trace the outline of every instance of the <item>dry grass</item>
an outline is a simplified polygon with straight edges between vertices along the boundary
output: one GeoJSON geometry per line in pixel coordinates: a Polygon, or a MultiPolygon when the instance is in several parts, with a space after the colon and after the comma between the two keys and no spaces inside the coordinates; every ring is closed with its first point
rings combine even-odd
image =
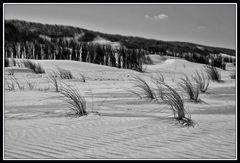
{"type": "Polygon", "coordinates": [[[180,79],[181,81],[179,84],[182,89],[186,92],[189,97],[190,100],[195,102],[197,102],[195,103],[200,102],[199,95],[200,90],[198,86],[192,83],[189,78],[185,75],[184,74],[185,78],[182,78],[180,79]]]}
{"type": "Polygon", "coordinates": [[[194,126],[194,123],[189,114],[188,113],[189,117],[186,117],[186,111],[184,105],[184,101],[176,90],[176,89],[171,87],[167,84],[163,82],[162,83],[158,83],[162,85],[161,90],[162,88],[161,92],[163,92],[163,99],[162,99],[165,104],[169,105],[173,112],[174,118],[175,118],[184,126],[191,127],[189,126],[194,126]]]}
{"type": "Polygon", "coordinates": [[[156,95],[152,87],[143,79],[138,76],[133,76],[131,80],[131,81],[134,85],[134,90],[128,90],[133,93],[142,99],[147,99],[151,101],[157,100],[156,99],[156,95]]]}
{"type": "Polygon", "coordinates": [[[73,77],[73,76],[70,70],[62,69],[64,68],[57,67],[59,77],[62,79],[72,79],[73,77]]]}
{"type": "Polygon", "coordinates": [[[61,88],[61,80],[58,79],[58,73],[54,71],[53,71],[49,73],[48,78],[48,79],[50,82],[54,87],[56,92],[59,92],[61,88]]]}
{"type": "Polygon", "coordinates": [[[75,113],[76,115],[80,116],[87,115],[86,106],[86,101],[84,97],[80,94],[78,90],[74,89],[69,86],[66,85],[61,89],[60,93],[64,99],[64,100],[75,113]]]}
{"type": "Polygon", "coordinates": [[[203,67],[206,69],[204,69],[208,76],[210,80],[214,81],[215,82],[222,82],[221,78],[221,74],[220,71],[218,71],[216,67],[207,65],[203,67]]]}
{"type": "Polygon", "coordinates": [[[201,71],[201,75],[197,70],[195,76],[193,76],[193,80],[195,80],[195,81],[199,87],[200,91],[203,93],[205,93],[207,90],[209,85],[210,79],[209,81],[209,77],[204,75],[203,71],[201,71]]]}
{"type": "Polygon", "coordinates": [[[22,62],[24,66],[25,67],[31,69],[34,73],[38,74],[45,73],[45,71],[39,63],[37,64],[29,60],[23,60],[22,62]]]}
{"type": "Polygon", "coordinates": [[[84,74],[80,73],[79,74],[80,78],[79,78],[81,82],[86,82],[86,76],[84,74]]]}

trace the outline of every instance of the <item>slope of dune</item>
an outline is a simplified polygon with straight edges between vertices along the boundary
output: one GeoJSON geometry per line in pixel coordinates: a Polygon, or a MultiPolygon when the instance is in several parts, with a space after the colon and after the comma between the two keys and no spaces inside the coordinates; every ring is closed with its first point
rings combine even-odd
{"type": "MultiPolygon", "coordinates": [[[[74,61],[52,60],[39,60],[33,61],[41,64],[45,69],[47,73],[56,68],[56,66],[70,70],[74,74],[74,79],[64,79],[63,82],[79,90],[86,99],[88,112],[97,111],[101,115],[93,113],[83,117],[75,117],[72,113],[67,104],[60,98],[47,78],[47,74],[35,74],[20,68],[13,67],[15,72],[14,76],[25,85],[25,89],[21,91],[17,89],[14,91],[4,91],[4,158],[7,159],[236,159],[236,84],[234,79],[230,79],[229,74],[236,67],[228,66],[226,71],[221,71],[225,83],[220,83],[210,82],[208,93],[204,94],[200,94],[200,98],[207,103],[200,103],[196,104],[186,100],[185,105],[192,118],[196,123],[196,126],[188,128],[182,127],[173,119],[172,112],[166,105],[153,103],[140,99],[128,91],[134,87],[130,79],[134,75],[138,75],[145,79],[150,81],[150,75],[154,76],[156,72],[161,72],[165,77],[166,82],[171,85],[176,85],[176,83],[183,73],[191,74],[193,70],[202,70],[203,65],[173,58],[167,59],[155,58],[155,65],[146,65],[146,73],[141,73],[131,70],[121,69],[99,65],[74,61]],[[36,83],[34,90],[29,90],[26,84],[26,80],[36,83]],[[85,83],[79,80],[79,73],[83,73],[87,77],[85,83]]],[[[11,68],[5,68],[5,80],[8,80],[11,76],[6,72],[11,68]]]]}

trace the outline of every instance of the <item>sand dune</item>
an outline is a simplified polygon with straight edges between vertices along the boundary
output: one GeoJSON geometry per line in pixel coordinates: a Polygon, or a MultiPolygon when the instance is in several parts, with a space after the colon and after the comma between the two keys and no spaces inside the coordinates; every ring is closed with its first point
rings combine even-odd
{"type": "MultiPolygon", "coordinates": [[[[147,73],[140,73],[130,70],[126,70],[86,63],[70,61],[60,61],[42,60],[38,61],[48,71],[57,65],[67,69],[71,70],[76,78],[63,81],[68,84],[75,87],[85,96],[87,101],[88,111],[98,111],[101,115],[91,113],[87,116],[77,118],[72,115],[68,115],[72,112],[65,103],[58,98],[58,93],[55,93],[53,88],[46,79],[47,74],[39,75],[24,71],[16,71],[16,77],[23,81],[26,79],[38,82],[35,90],[14,91],[5,91],[4,110],[5,127],[4,134],[4,158],[7,159],[236,159],[236,125],[235,80],[229,78],[229,74],[230,70],[222,71],[225,83],[210,83],[208,94],[201,94],[200,98],[206,102],[205,104],[197,104],[186,101],[185,104],[192,118],[198,124],[194,127],[187,128],[181,126],[177,121],[173,119],[171,110],[166,108],[166,106],[148,102],[140,99],[126,90],[133,88],[130,79],[132,75],[137,74],[146,79],[147,79],[156,72],[162,72],[166,78],[166,82],[172,85],[177,81],[179,76],[183,73],[190,73],[196,69],[201,69],[203,65],[189,62],[184,60],[176,59],[168,59],[153,65],[148,65],[147,69],[147,73]],[[81,72],[87,76],[87,82],[83,83],[77,80],[77,74],[81,72]],[[40,91],[36,88],[46,88],[49,87],[46,91],[40,91]]],[[[5,78],[9,77],[6,72],[5,78]]]]}

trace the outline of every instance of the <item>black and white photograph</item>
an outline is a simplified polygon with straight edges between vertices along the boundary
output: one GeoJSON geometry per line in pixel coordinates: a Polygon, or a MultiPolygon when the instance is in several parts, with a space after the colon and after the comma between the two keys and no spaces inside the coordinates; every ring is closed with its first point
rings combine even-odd
{"type": "Polygon", "coordinates": [[[2,3],[3,15],[3,41],[2,46],[3,57],[2,61],[3,73],[3,160],[10,160],[185,160],[237,160],[237,154],[237,60],[237,3],[2,3]]]}

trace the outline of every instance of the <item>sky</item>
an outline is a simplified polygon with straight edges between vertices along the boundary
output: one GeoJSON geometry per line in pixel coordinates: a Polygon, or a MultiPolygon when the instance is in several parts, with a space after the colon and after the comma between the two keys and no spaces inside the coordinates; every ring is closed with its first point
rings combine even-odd
{"type": "Polygon", "coordinates": [[[182,41],[196,43],[204,45],[236,49],[236,8],[235,4],[4,4],[4,13],[5,19],[16,19],[49,24],[56,24],[73,26],[111,34],[118,34],[130,36],[137,36],[167,41],[182,41]]]}

